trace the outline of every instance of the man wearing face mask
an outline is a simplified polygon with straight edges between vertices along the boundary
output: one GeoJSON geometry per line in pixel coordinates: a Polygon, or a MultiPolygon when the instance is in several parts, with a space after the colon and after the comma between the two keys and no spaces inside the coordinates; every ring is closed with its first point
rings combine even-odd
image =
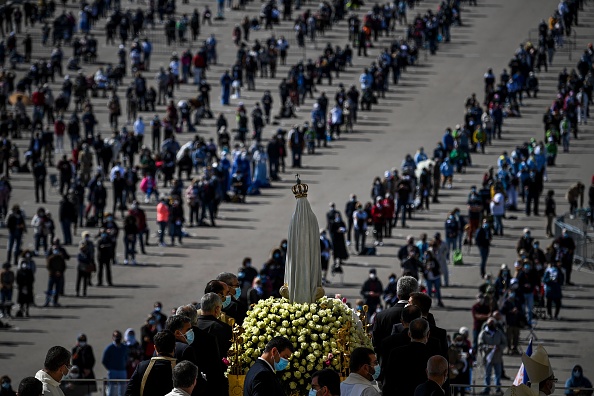
{"type": "Polygon", "coordinates": [[[432,354],[430,350],[426,345],[430,336],[430,330],[428,321],[423,318],[419,318],[411,321],[408,332],[411,340],[409,344],[393,349],[388,358],[384,380],[383,394],[390,395],[398,394],[404,396],[413,396],[417,386],[423,383],[427,380],[426,368],[427,362],[432,354]]]}
{"type": "Polygon", "coordinates": [[[485,374],[485,389],[479,394],[486,395],[490,394],[491,372],[495,371],[495,379],[496,393],[501,394],[501,379],[503,367],[503,351],[507,344],[506,336],[497,328],[496,318],[490,317],[487,321],[486,325],[479,335],[479,342],[478,340],[479,349],[484,354],[486,363],[485,374]]]}
{"type": "MultiPolygon", "coordinates": [[[[95,359],[93,349],[87,342],[87,336],[84,334],[79,334],[76,345],[72,349],[72,364],[78,367],[80,378],[87,379],[94,379],[95,377],[93,370],[95,363],[95,359]]],[[[84,383],[85,387],[89,391],[86,393],[96,392],[97,389],[95,381],[91,383],[84,383]]]]}
{"type": "Polygon", "coordinates": [[[518,240],[516,247],[516,252],[517,250],[518,254],[523,250],[526,252],[527,256],[531,257],[533,253],[533,249],[534,239],[531,235],[531,231],[530,228],[524,228],[522,237],[518,240]]]}
{"type": "Polygon", "coordinates": [[[335,371],[331,369],[324,369],[314,373],[312,376],[311,385],[308,396],[340,396],[340,379],[339,374],[335,371]]]}
{"type": "Polygon", "coordinates": [[[442,387],[448,378],[448,362],[444,357],[437,355],[430,357],[427,363],[426,371],[428,380],[424,383],[420,385],[415,389],[414,396],[431,396],[444,395],[445,393],[442,387]]]}
{"type": "Polygon", "coordinates": [[[293,345],[286,337],[278,336],[271,339],[266,345],[262,354],[250,369],[246,375],[243,392],[243,396],[282,396],[286,395],[280,382],[276,372],[285,370],[289,364],[289,359],[295,349],[293,345]]]}
{"type": "Polygon", "coordinates": [[[69,351],[60,346],[53,346],[47,352],[44,364],[44,369],[38,371],[35,376],[43,385],[43,396],[64,396],[63,392],[60,388],[60,382],[62,381],[63,377],[67,375],[71,367],[70,363],[71,355],[69,351]]]}
{"type": "Polygon", "coordinates": [[[218,275],[216,279],[217,280],[224,283],[228,286],[231,297],[231,301],[227,307],[223,308],[223,312],[234,319],[237,324],[241,326],[247,314],[248,307],[240,301],[241,293],[241,287],[238,278],[234,273],[224,272],[218,275]]]}
{"type": "Polygon", "coordinates": [[[152,313],[151,314],[156,320],[157,331],[161,331],[164,330],[167,319],[166,315],[162,313],[162,303],[158,301],[154,303],[154,309],[152,313]]]}
{"type": "Polygon", "coordinates": [[[176,360],[173,356],[175,349],[175,336],[169,331],[163,331],[156,334],[154,338],[155,348],[156,354],[150,360],[146,360],[140,363],[136,368],[128,383],[127,388],[124,381],[125,392],[125,396],[165,396],[174,388],[172,376],[173,370],[176,364],[176,360]]]}
{"type": "Polygon", "coordinates": [[[194,334],[189,317],[178,315],[173,315],[168,318],[164,329],[173,333],[176,339],[174,356],[177,360],[179,362],[186,360],[191,362],[197,365],[198,363],[194,350],[191,346],[194,341],[194,334]]]}
{"type": "Polygon", "coordinates": [[[376,381],[381,372],[381,369],[375,353],[371,349],[363,347],[359,347],[354,349],[351,353],[349,366],[350,372],[349,376],[340,384],[340,392],[341,396],[379,396],[380,392],[376,381]]]}
{"type": "Polygon", "coordinates": [[[221,358],[226,357],[231,346],[232,329],[231,326],[219,320],[218,318],[221,314],[223,307],[223,303],[220,295],[215,292],[208,292],[201,298],[201,314],[198,316],[197,327],[216,337],[219,348],[219,353],[221,358]]]}
{"type": "Polygon", "coordinates": [[[369,270],[369,277],[362,286],[361,293],[365,300],[365,303],[368,307],[368,314],[369,316],[373,315],[376,311],[379,306],[381,309],[381,298],[383,287],[381,281],[377,278],[376,269],[373,268],[369,270]]]}
{"type": "MultiPolygon", "coordinates": [[[[112,336],[112,342],[104,350],[102,359],[102,363],[108,373],[108,379],[126,379],[127,377],[126,367],[128,356],[128,348],[122,341],[122,332],[115,330],[112,336]]],[[[125,380],[121,382],[108,382],[106,389],[107,396],[123,396],[126,391],[126,385],[125,380]]]]}

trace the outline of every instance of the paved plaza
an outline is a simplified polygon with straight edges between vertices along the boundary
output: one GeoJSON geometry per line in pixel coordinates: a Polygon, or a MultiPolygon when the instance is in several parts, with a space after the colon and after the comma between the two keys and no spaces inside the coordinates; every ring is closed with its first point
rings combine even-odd
{"type": "MultiPolygon", "coordinates": [[[[52,345],[73,346],[79,333],[85,332],[98,360],[94,370],[99,379],[107,374],[99,362],[103,348],[110,342],[113,329],[140,328],[156,301],[162,301],[165,310],[201,299],[206,283],[222,271],[236,272],[247,255],[259,269],[286,234],[295,203],[291,190],[296,172],[309,187],[309,200],[321,226],[325,225],[325,214],[332,200],[342,212],[350,193],[356,193],[361,201],[368,201],[373,178],[400,164],[407,153],[414,154],[420,145],[431,152],[447,127],[463,122],[464,100],[474,92],[482,99],[484,74],[490,67],[498,77],[520,42],[537,37],[537,24],[555,10],[558,0],[479,0],[476,7],[464,6],[462,27],[452,27],[452,41],[441,45],[436,55],[421,53],[419,66],[409,68],[371,112],[362,112],[353,132],[312,155],[304,155],[302,169],[290,169],[259,196],[248,196],[245,204],[222,203],[216,227],[188,228],[190,235],[181,247],[155,247],[155,206],[143,205],[153,234],[146,255],[138,255],[139,266],[113,266],[114,288],[90,288],[88,298],[74,298],[75,264],[69,262],[62,308],[42,308],[47,280],[44,260],[38,258],[35,288],[37,307],[31,309],[31,319],[11,319],[12,329],[0,331],[0,373],[13,376],[13,384],[41,369],[46,351],[52,345]]],[[[463,208],[471,185],[480,185],[484,173],[504,150],[510,151],[532,137],[542,139],[542,115],[555,97],[558,73],[565,67],[572,69],[586,45],[594,39],[594,2],[588,1],[575,30],[575,48],[558,51],[550,71],[537,74],[542,88],[537,99],[526,99],[521,118],[506,119],[503,140],[497,140],[482,154],[473,154],[473,164],[464,175],[455,175],[453,190],[442,190],[439,204],[432,204],[430,211],[415,213],[408,229],[397,228],[373,257],[351,255],[346,264],[343,284],[338,277],[329,277],[328,295],[339,293],[354,303],[370,268],[376,268],[383,283],[391,272],[401,275],[397,252],[408,234],[443,232],[446,213],[457,206],[463,208]]],[[[575,364],[582,364],[585,377],[594,377],[594,311],[590,305],[594,289],[594,274],[574,271],[575,286],[565,288],[560,321],[538,321],[534,333],[547,350],[557,377],[565,382],[575,364]]],[[[432,309],[438,324],[451,334],[462,326],[472,327],[471,308],[481,283],[476,248],[464,257],[463,267],[450,267],[452,287],[442,289],[445,307],[432,309]]],[[[545,190],[554,189],[559,214],[568,210],[564,195],[569,186],[579,180],[588,186],[594,171],[594,132],[591,124],[581,127],[580,140],[572,140],[570,154],[559,154],[556,167],[549,169],[545,190]]],[[[218,40],[219,63],[206,72],[213,89],[211,100],[213,113],[225,112],[232,126],[237,99],[224,108],[220,105],[219,77],[234,62],[236,49],[231,38],[232,27],[247,15],[257,15],[261,3],[252,1],[245,11],[226,11],[226,19],[201,28],[201,39],[214,32],[218,40]]],[[[543,247],[551,242],[544,236],[545,217],[526,217],[521,210],[505,221],[505,237],[495,237],[487,269],[496,276],[503,262],[513,268],[515,245],[525,226],[530,228],[543,247]]],[[[359,74],[391,40],[383,36],[367,57],[354,57],[353,64],[331,86],[317,86],[332,99],[339,83],[358,85],[359,74]]],[[[316,49],[309,41],[305,52],[291,47],[287,64],[294,64],[299,58],[317,58],[326,43],[346,45],[347,27],[344,20],[318,40],[316,49]]],[[[36,211],[31,174],[13,175],[13,203],[20,203],[29,217],[36,211]]],[[[242,100],[249,110],[268,88],[278,104],[278,85],[289,66],[279,66],[277,79],[256,79],[256,91],[242,91],[242,100]]],[[[117,63],[116,47],[106,47],[102,20],[96,34],[99,40],[99,61],[117,63]]],[[[109,129],[106,99],[96,98],[93,102],[101,131],[106,135],[109,129]]],[[[170,48],[157,44],[151,70],[167,63],[172,51],[182,52],[186,47],[170,48]]],[[[294,121],[280,120],[280,128],[308,120],[313,100],[308,99],[294,121]]],[[[194,85],[183,85],[176,93],[175,101],[197,96],[194,85]]],[[[206,138],[215,136],[214,120],[207,120],[198,127],[198,133],[206,138]]],[[[506,374],[514,376],[520,364],[520,357],[505,357],[506,374]]],[[[52,188],[46,206],[55,216],[60,196],[52,188]]],[[[190,0],[190,4],[177,4],[181,12],[203,8],[207,2],[190,0]]],[[[34,40],[34,57],[48,56],[51,49],[34,40]]],[[[420,10],[435,9],[439,2],[422,0],[420,10]]],[[[0,229],[0,249],[5,253],[6,229],[0,229]]],[[[262,134],[266,140],[279,126],[268,125],[262,134]]],[[[194,137],[185,132],[177,137],[182,144],[194,137]]],[[[264,40],[270,32],[258,31],[251,36],[264,40]]],[[[95,73],[95,65],[84,65],[85,74],[95,73]]],[[[29,142],[24,139],[17,141],[22,153],[29,142]]],[[[522,331],[522,347],[526,346],[529,332],[522,331]]],[[[284,21],[279,32],[290,31],[290,24],[284,21]]],[[[25,238],[25,245],[32,246],[32,231],[25,238]]],[[[123,262],[123,247],[118,243],[118,258],[123,262]]],[[[155,75],[153,70],[146,76],[150,86],[155,75]]],[[[136,3],[122,1],[123,7],[136,7],[136,3]]],[[[51,88],[59,92],[58,80],[51,88]]],[[[142,113],[146,119],[152,118],[152,113],[142,113]]],[[[124,98],[124,88],[120,88],[120,98],[124,98]]],[[[359,13],[369,10],[370,2],[359,13]]],[[[32,34],[39,36],[38,26],[32,34]]],[[[164,115],[164,106],[157,112],[164,115]]]]}

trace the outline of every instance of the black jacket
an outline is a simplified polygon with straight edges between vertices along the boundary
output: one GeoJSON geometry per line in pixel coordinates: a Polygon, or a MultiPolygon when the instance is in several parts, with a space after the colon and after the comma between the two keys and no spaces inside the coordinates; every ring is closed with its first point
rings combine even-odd
{"type": "Polygon", "coordinates": [[[211,315],[199,315],[198,320],[197,327],[216,337],[218,343],[220,358],[227,356],[228,351],[231,346],[232,330],[230,326],[211,315]]]}
{"type": "Polygon", "coordinates": [[[379,312],[376,316],[372,332],[373,338],[373,345],[377,352],[379,349],[383,340],[391,334],[393,325],[401,322],[401,318],[402,310],[406,304],[404,303],[398,303],[393,307],[379,312]]]}
{"type": "Polygon", "coordinates": [[[252,367],[251,367],[246,376],[244,384],[243,396],[284,396],[285,393],[277,376],[266,362],[258,358],[252,367]]]}
{"type": "Polygon", "coordinates": [[[395,349],[391,352],[386,369],[383,391],[385,395],[413,396],[417,386],[421,384],[427,380],[426,371],[427,360],[432,356],[429,349],[424,343],[412,342],[407,345],[395,349]]]}
{"type": "Polygon", "coordinates": [[[427,380],[425,383],[418,385],[414,392],[414,396],[444,396],[444,392],[443,388],[438,385],[437,383],[432,380],[427,380]]]}
{"type": "Polygon", "coordinates": [[[227,307],[222,309],[225,314],[233,318],[237,324],[241,326],[247,314],[248,309],[246,305],[235,299],[233,296],[231,302],[227,307]]]}
{"type": "MultiPolygon", "coordinates": [[[[173,388],[172,371],[171,361],[167,360],[157,360],[148,376],[142,396],[164,396],[170,392],[173,388]]],[[[142,380],[145,373],[151,360],[141,361],[136,368],[128,384],[125,394],[125,396],[140,396],[141,386],[142,380]]]]}
{"type": "Polygon", "coordinates": [[[225,369],[220,358],[218,343],[216,336],[210,334],[206,331],[195,326],[191,327],[194,333],[194,341],[191,346],[194,351],[199,370],[206,378],[199,374],[197,385],[192,393],[192,396],[227,396],[229,388],[224,372],[225,369]]]}

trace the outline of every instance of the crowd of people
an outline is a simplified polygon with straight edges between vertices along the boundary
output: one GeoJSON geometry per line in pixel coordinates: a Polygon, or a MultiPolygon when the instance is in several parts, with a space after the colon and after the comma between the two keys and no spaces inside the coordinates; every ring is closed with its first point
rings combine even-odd
{"type": "MultiPolygon", "coordinates": [[[[459,1],[443,2],[437,11],[418,15],[409,26],[407,38],[394,41],[359,77],[360,88],[339,86],[333,107],[325,91],[314,101],[309,121],[275,133],[265,146],[263,128],[280,118],[292,118],[319,85],[351,66],[354,49],[363,57],[381,34],[390,35],[396,23],[407,23],[407,2],[399,1],[395,7],[376,5],[361,21],[355,13],[348,16],[349,42],[344,48],[327,45],[318,59],[293,64],[279,86],[279,112],[273,116],[273,95],[268,91],[250,112],[241,101],[236,109],[236,136],[223,113],[216,116],[216,139],[195,138],[183,146],[179,140],[185,125],[191,133],[203,118],[212,117],[206,68],[217,63],[217,41],[212,34],[197,52],[172,53],[169,66],[158,71],[153,88],[142,74],[149,71],[153,44],[140,34],[159,14],[169,43],[185,41],[188,26],[194,41],[213,14],[209,9],[175,20],[175,2],[160,0],[147,11],[124,12],[98,1],[81,8],[77,27],[84,35],[77,38],[73,13],[59,15],[53,22],[53,40],[56,45],[48,62],[33,63],[27,75],[17,82],[14,71],[2,71],[1,159],[0,214],[8,231],[7,260],[2,269],[2,315],[12,316],[12,290],[17,289],[18,316],[27,317],[34,301],[35,261],[44,260],[49,274],[45,305],[59,306],[68,260],[76,261],[76,296],[85,296],[96,271],[96,286],[113,285],[111,265],[119,264],[115,254],[121,237],[126,264],[137,265],[137,250],[144,254],[150,234],[145,210],[156,210],[158,245],[181,245],[189,227],[215,225],[219,206],[227,201],[240,202],[279,179],[290,151],[292,168],[302,167],[303,153],[314,154],[356,128],[358,111],[368,111],[416,60],[424,45],[432,55],[449,38],[450,27],[462,23],[459,1]],[[62,196],[57,220],[40,206],[29,223],[20,205],[10,205],[11,171],[32,173],[37,203],[45,203],[48,169],[56,164],[58,179],[50,182],[62,196]],[[113,45],[119,32],[119,65],[98,70],[91,78],[78,71],[80,62],[93,62],[98,43],[89,30],[105,16],[107,43],[113,45]],[[107,96],[112,136],[104,140],[98,131],[92,96],[101,91],[107,96]],[[78,74],[73,80],[66,74],[61,91],[55,98],[48,83],[61,74],[64,55],[60,44],[72,44],[74,53],[64,68],[78,74]],[[125,89],[127,126],[118,128],[123,109],[116,91],[129,71],[134,79],[125,89]],[[174,91],[181,84],[196,84],[200,95],[174,103],[174,91]],[[148,123],[139,113],[163,104],[168,107],[162,119],[157,113],[148,123]],[[21,155],[14,141],[30,132],[28,151],[21,155]],[[21,249],[28,227],[33,229],[34,249],[21,249]],[[71,248],[78,227],[86,229],[77,248],[71,248]],[[150,126],[152,148],[144,143],[146,127],[150,126]],[[16,95],[11,113],[7,101],[15,91],[26,95],[16,95]],[[76,110],[66,120],[71,96],[76,110]],[[70,136],[71,154],[64,146],[64,134],[70,136]],[[27,100],[34,106],[31,118],[24,104],[27,100]],[[60,224],[62,239],[56,237],[56,221],[60,224]]],[[[491,369],[495,372],[495,386],[499,392],[503,352],[518,353],[519,329],[532,326],[536,306],[545,307],[548,318],[559,318],[563,285],[571,285],[574,243],[565,232],[543,250],[527,228],[519,240],[514,273],[504,264],[496,278],[486,270],[492,236],[503,236],[505,212],[519,210],[518,197],[525,203],[525,215],[537,215],[548,166],[554,166],[559,144],[568,153],[571,134],[578,139],[578,125],[586,124],[592,90],[592,46],[588,47],[574,70],[559,75],[559,94],[544,116],[544,135],[501,155],[483,177],[481,188],[470,189],[467,217],[456,207],[446,217],[443,233],[410,237],[398,253],[403,274],[392,274],[385,289],[373,269],[362,287],[357,307],[368,306],[375,350],[353,352],[350,371],[364,378],[350,378],[337,388],[333,374],[315,374],[311,385],[334,395],[354,393],[348,386],[378,380],[384,391],[406,382],[406,395],[416,395],[415,388],[433,376],[440,387],[447,381],[469,383],[472,361],[495,351],[487,367],[485,394],[489,393],[491,369]],[[461,259],[462,245],[479,248],[482,283],[478,300],[472,308],[473,335],[465,327],[449,338],[430,312],[433,294],[442,308],[441,288],[450,286],[448,265],[461,259]],[[394,357],[403,352],[418,354],[418,362],[407,368],[394,357]],[[437,354],[449,361],[450,374],[441,359],[428,359],[437,354]]],[[[363,203],[353,193],[345,206],[344,217],[332,202],[320,238],[324,282],[329,282],[328,273],[343,274],[342,264],[352,254],[371,255],[391,236],[394,227],[408,228],[414,212],[438,202],[440,188],[453,188],[453,175],[473,165],[471,157],[502,136],[504,118],[520,116],[524,97],[539,94],[535,71],[552,64],[554,51],[578,20],[579,2],[562,0],[553,17],[539,25],[539,42],[521,45],[497,82],[491,69],[485,75],[485,97],[482,103],[473,95],[465,102],[464,122],[447,131],[430,156],[422,149],[373,181],[369,202],[363,203]],[[374,248],[366,245],[367,236],[373,237],[374,248]]],[[[226,393],[222,362],[229,348],[230,323],[241,323],[250,305],[277,293],[283,281],[287,243],[284,239],[258,271],[246,257],[236,275],[224,272],[208,284],[201,302],[178,307],[168,319],[158,302],[138,332],[131,326],[124,334],[116,330],[101,359],[110,379],[129,379],[129,384],[110,383],[108,395],[153,393],[162,396],[179,387],[186,394],[226,393]]],[[[256,78],[275,78],[278,60],[285,67],[289,40],[272,35],[266,42],[249,44],[249,30],[279,22],[279,10],[267,2],[260,21],[257,17],[234,29],[237,52],[236,63],[220,78],[222,106],[241,99],[241,89],[255,90],[256,78]]],[[[51,348],[43,369],[36,376],[52,396],[60,396],[58,385],[67,370],[69,378],[94,378],[95,357],[85,334],[79,334],[72,352],[60,347],[51,348]]],[[[336,6],[337,2],[299,16],[293,24],[298,47],[308,38],[314,40],[358,5],[336,6]]],[[[271,340],[261,359],[280,371],[294,349],[287,340],[271,340]]],[[[51,32],[46,20],[54,16],[54,2],[37,7],[23,6],[26,24],[40,22],[46,42],[51,32]]],[[[566,192],[572,213],[584,204],[585,184],[577,183],[566,192]]],[[[5,4],[0,21],[20,32],[19,8],[5,4]]],[[[13,67],[21,62],[14,33],[10,33],[5,50],[0,43],[0,59],[7,51],[13,67]]],[[[549,225],[556,214],[553,194],[548,193],[545,204],[549,225]]],[[[579,367],[573,385],[587,387],[579,367]]],[[[26,36],[22,61],[32,55],[26,36]]],[[[589,205],[594,207],[594,177],[589,192],[589,205]]],[[[65,393],[74,392],[77,385],[62,383],[65,393]]],[[[284,12],[291,16],[292,1],[284,1],[284,12]]],[[[23,386],[36,387],[35,381],[25,378],[23,386]]],[[[3,380],[3,389],[10,389],[10,380],[3,380]]]]}

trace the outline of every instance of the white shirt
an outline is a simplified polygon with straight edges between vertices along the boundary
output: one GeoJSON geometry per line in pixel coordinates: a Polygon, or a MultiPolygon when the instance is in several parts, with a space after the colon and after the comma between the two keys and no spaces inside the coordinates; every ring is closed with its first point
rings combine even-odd
{"type": "Polygon", "coordinates": [[[377,386],[375,381],[370,381],[360,375],[356,373],[351,373],[340,385],[340,392],[341,396],[379,396],[380,392],[377,386]]]}
{"type": "Polygon", "coordinates": [[[60,383],[54,380],[49,374],[42,370],[39,370],[35,375],[35,377],[42,382],[43,386],[43,396],[65,396],[63,392],[60,387],[60,383]]]}
{"type": "Polygon", "coordinates": [[[110,174],[110,181],[114,182],[112,181],[115,179],[115,175],[119,170],[120,175],[123,176],[125,172],[125,170],[123,167],[116,165],[111,169],[110,174]]]}
{"type": "Polygon", "coordinates": [[[190,396],[188,393],[183,390],[179,388],[173,388],[173,390],[164,396],[190,396]]]}

